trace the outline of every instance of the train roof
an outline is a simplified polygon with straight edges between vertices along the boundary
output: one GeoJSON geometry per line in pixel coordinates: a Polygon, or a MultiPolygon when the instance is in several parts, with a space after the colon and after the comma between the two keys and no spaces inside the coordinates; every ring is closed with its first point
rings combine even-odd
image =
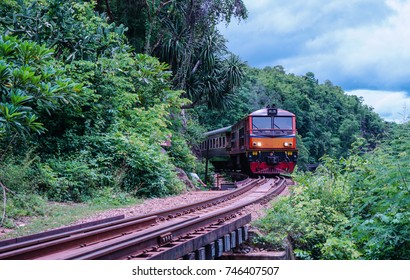
{"type": "MultiPolygon", "coordinates": [[[[271,107],[273,108],[264,108],[253,112],[248,115],[249,116],[280,116],[278,117],[285,116],[292,117],[296,115],[288,111],[281,109],[271,107]],[[269,114],[268,115],[268,110],[272,110],[273,109],[277,110],[277,113],[273,114],[275,115],[269,114]]],[[[213,135],[229,132],[231,132],[232,128],[232,126],[229,126],[222,128],[207,132],[208,133],[204,133],[204,136],[207,137],[213,135]]]]}
{"type": "Polygon", "coordinates": [[[223,133],[232,131],[231,130],[232,126],[227,126],[229,127],[226,127],[218,129],[211,131],[208,132],[203,135],[206,136],[206,137],[211,135],[223,133]]]}
{"type": "MultiPolygon", "coordinates": [[[[271,108],[264,108],[259,110],[258,110],[248,115],[250,116],[268,116],[268,110],[271,108]]],[[[294,114],[288,111],[281,109],[277,108],[277,114],[274,116],[295,116],[294,114]]]]}

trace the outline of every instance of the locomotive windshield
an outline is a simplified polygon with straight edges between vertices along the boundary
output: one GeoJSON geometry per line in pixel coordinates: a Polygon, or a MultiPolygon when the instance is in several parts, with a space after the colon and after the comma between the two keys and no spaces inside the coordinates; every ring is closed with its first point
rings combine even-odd
{"type": "Polygon", "coordinates": [[[258,130],[276,129],[287,130],[292,130],[292,117],[256,117],[256,116],[252,118],[252,128],[258,130]]]}
{"type": "Polygon", "coordinates": [[[275,117],[274,120],[274,128],[278,129],[291,130],[292,130],[292,118],[290,117],[275,117]]]}
{"type": "Polygon", "coordinates": [[[252,124],[253,129],[271,129],[272,127],[272,118],[270,117],[253,117],[253,126],[252,124]]]}

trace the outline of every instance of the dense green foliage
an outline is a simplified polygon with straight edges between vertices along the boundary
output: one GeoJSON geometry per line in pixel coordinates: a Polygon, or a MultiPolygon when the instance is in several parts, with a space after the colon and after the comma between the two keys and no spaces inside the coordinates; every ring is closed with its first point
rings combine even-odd
{"type": "Polygon", "coordinates": [[[352,151],[353,154],[345,159],[337,160],[327,157],[323,159],[324,163],[314,174],[298,174],[296,178],[298,185],[293,186],[291,196],[283,198],[270,209],[267,216],[257,223],[268,234],[259,241],[278,247],[283,246],[283,241],[287,236],[294,243],[296,256],[303,259],[410,259],[410,172],[408,168],[410,161],[410,123],[399,127],[389,135],[388,139],[373,151],[361,156],[357,154],[360,142],[352,151]]]}
{"type": "Polygon", "coordinates": [[[58,108],[63,105],[73,105],[76,100],[76,94],[81,90],[81,85],[75,83],[64,74],[64,70],[62,65],[52,58],[52,51],[45,46],[41,46],[33,42],[25,41],[21,41],[14,37],[4,36],[0,38],[0,92],[1,96],[0,111],[0,138],[10,136],[16,133],[21,134],[29,134],[33,132],[41,133],[46,129],[38,119],[42,119],[58,108]]]}
{"type": "Polygon", "coordinates": [[[95,201],[95,197],[102,197],[107,193],[119,198],[127,194],[145,197],[164,196],[182,191],[185,187],[177,176],[177,165],[187,171],[194,171],[203,165],[195,160],[181,132],[191,130],[189,126],[184,128],[180,107],[191,104],[188,99],[181,98],[182,91],[173,89],[172,74],[167,65],[148,55],[133,53],[124,34],[125,28],[109,22],[94,11],[95,4],[80,0],[64,1],[9,1],[0,3],[0,30],[6,34],[0,38],[0,91],[1,95],[0,112],[0,180],[8,189],[7,216],[16,216],[40,213],[32,206],[33,211],[26,211],[30,206],[16,203],[23,200],[37,199],[41,196],[54,201],[95,201]],[[169,152],[164,151],[161,145],[166,140],[176,141],[169,152]],[[16,210],[11,212],[10,205],[16,210]]]}
{"type": "Polygon", "coordinates": [[[122,25],[108,24],[105,18],[95,13],[94,10],[95,4],[91,1],[72,0],[68,1],[60,0],[52,0],[48,1],[40,0],[10,0],[1,4],[0,17],[0,22],[5,31],[25,40],[29,40],[54,49],[54,55],[56,58],[67,62],[75,60],[90,60],[94,61],[102,56],[110,56],[112,53],[125,52],[131,48],[126,44],[125,29],[122,25]]]}
{"type": "Polygon", "coordinates": [[[151,1],[139,0],[128,1],[110,0],[108,1],[98,1],[97,8],[101,11],[105,11],[111,20],[124,24],[128,27],[127,34],[136,51],[152,55],[167,63],[173,72],[173,82],[175,87],[184,91],[184,96],[191,100],[192,104],[183,107],[190,108],[202,103],[214,108],[224,108],[231,104],[234,89],[239,85],[244,76],[243,69],[244,65],[237,56],[233,55],[227,50],[224,39],[219,33],[216,27],[218,23],[224,22],[229,23],[233,17],[243,19],[247,17],[247,11],[242,0],[199,0],[195,1],[187,0],[155,0],[151,1]]]}

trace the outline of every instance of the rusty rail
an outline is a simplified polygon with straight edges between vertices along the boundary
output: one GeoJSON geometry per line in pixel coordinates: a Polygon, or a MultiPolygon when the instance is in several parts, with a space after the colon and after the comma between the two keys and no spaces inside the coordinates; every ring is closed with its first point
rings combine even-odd
{"type": "Polygon", "coordinates": [[[7,245],[0,248],[0,259],[31,259],[76,247],[81,246],[86,243],[96,242],[102,240],[107,240],[125,234],[130,231],[134,231],[156,223],[157,216],[151,216],[142,218],[135,217],[88,227],[84,228],[60,233],[39,238],[18,243],[7,245]]]}
{"type": "Polygon", "coordinates": [[[0,259],[125,259],[144,258],[159,259],[180,258],[190,250],[197,250],[199,245],[209,241],[209,238],[219,238],[224,235],[234,227],[239,227],[249,222],[251,216],[242,214],[241,209],[250,204],[260,202],[280,193],[285,187],[286,180],[279,178],[274,182],[262,178],[255,181],[245,181],[238,185],[237,189],[219,197],[184,206],[140,216],[106,223],[41,237],[37,239],[29,240],[0,247],[0,259]],[[232,205],[211,212],[212,206],[220,205],[234,198],[241,198],[236,202],[228,202],[232,205]],[[203,237],[198,236],[202,241],[195,241],[191,238],[185,238],[193,233],[197,234],[199,228],[203,231],[203,237]],[[254,191],[249,195],[243,195],[252,190],[254,191]]]}

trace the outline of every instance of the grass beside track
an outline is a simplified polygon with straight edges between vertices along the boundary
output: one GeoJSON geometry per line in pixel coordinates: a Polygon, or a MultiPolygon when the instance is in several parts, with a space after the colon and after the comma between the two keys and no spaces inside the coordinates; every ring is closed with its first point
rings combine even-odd
{"type": "Polygon", "coordinates": [[[97,205],[81,203],[59,203],[51,202],[47,203],[47,208],[44,212],[44,215],[39,216],[23,217],[13,220],[14,226],[10,228],[0,227],[0,240],[18,237],[37,233],[69,225],[81,220],[99,213],[106,210],[122,208],[143,203],[143,200],[139,199],[134,199],[136,200],[130,201],[126,204],[120,206],[106,203],[97,205]]]}

